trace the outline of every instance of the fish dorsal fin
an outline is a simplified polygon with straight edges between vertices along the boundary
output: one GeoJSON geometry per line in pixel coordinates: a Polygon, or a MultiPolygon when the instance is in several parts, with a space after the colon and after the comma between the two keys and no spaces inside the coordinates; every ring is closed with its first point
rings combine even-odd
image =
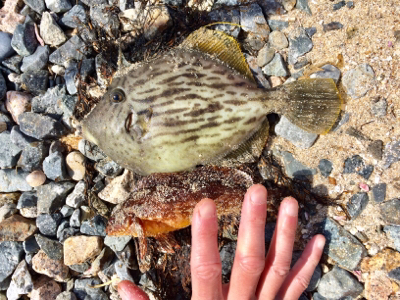
{"type": "Polygon", "coordinates": [[[189,35],[180,46],[180,47],[188,49],[197,50],[214,56],[238,72],[251,81],[255,82],[253,75],[240,48],[240,46],[236,39],[221,31],[212,30],[205,27],[201,27],[189,35]]]}

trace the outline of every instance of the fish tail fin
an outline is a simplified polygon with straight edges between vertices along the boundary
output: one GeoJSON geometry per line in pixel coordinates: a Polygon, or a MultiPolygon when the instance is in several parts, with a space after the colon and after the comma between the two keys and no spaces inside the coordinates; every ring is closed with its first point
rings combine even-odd
{"type": "Polygon", "coordinates": [[[309,132],[320,134],[325,134],[329,132],[337,120],[343,106],[343,101],[333,79],[304,79],[280,86],[275,90],[280,92],[276,94],[286,101],[280,101],[281,107],[280,112],[295,125],[309,132]]]}

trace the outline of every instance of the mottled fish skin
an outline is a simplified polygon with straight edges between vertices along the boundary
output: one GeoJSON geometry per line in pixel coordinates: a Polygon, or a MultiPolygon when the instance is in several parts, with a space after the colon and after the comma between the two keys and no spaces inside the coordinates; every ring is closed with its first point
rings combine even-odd
{"type": "Polygon", "coordinates": [[[104,97],[83,122],[83,133],[85,138],[95,143],[111,158],[124,167],[142,175],[160,172],[176,172],[190,169],[198,165],[213,162],[235,149],[259,128],[269,112],[279,110],[277,101],[261,101],[265,96],[265,91],[258,88],[255,84],[221,62],[204,53],[182,49],[174,49],[153,61],[139,66],[114,79],[104,97]],[[118,88],[125,93],[126,99],[120,103],[115,103],[109,98],[118,88]]]}

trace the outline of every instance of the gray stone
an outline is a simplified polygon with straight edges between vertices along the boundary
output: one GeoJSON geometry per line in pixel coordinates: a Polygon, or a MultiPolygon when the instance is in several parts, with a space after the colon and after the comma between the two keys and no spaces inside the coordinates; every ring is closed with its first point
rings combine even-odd
{"type": "Polygon", "coordinates": [[[305,149],[310,148],[315,142],[318,137],[318,134],[308,132],[300,128],[292,123],[285,117],[281,116],[280,120],[275,127],[275,132],[277,135],[282,137],[294,144],[297,148],[305,149]]]}
{"type": "Polygon", "coordinates": [[[389,168],[392,164],[397,162],[400,161],[400,141],[393,141],[386,144],[383,155],[384,159],[384,166],[382,166],[386,169],[389,168]]]}
{"type": "Polygon", "coordinates": [[[22,149],[15,145],[12,141],[10,132],[6,131],[5,131],[1,133],[0,134],[0,168],[12,168],[16,166],[19,157],[21,152],[22,152],[22,149]]]}
{"type": "Polygon", "coordinates": [[[327,24],[323,24],[323,28],[324,32],[335,30],[339,30],[339,29],[343,28],[343,24],[342,24],[339,22],[331,22],[327,24]]]}
{"type": "Polygon", "coordinates": [[[368,145],[367,150],[375,159],[380,160],[382,159],[383,147],[383,141],[381,140],[377,140],[373,141],[368,145]]]}
{"type": "Polygon", "coordinates": [[[346,4],[347,7],[351,9],[352,8],[354,8],[354,2],[352,1],[348,1],[346,4]]]}
{"type": "Polygon", "coordinates": [[[79,233],[79,229],[77,228],[76,228],[69,227],[65,228],[58,233],[57,232],[58,238],[60,243],[62,243],[67,239],[72,236],[77,235],[75,234],[79,233]]]}
{"type": "Polygon", "coordinates": [[[346,1],[343,0],[339,2],[333,4],[333,11],[339,10],[340,9],[346,5],[346,1]]]}
{"type": "Polygon", "coordinates": [[[67,38],[63,31],[57,23],[49,12],[44,12],[41,19],[40,28],[40,34],[42,38],[45,43],[54,47],[58,46],[65,42],[67,38]]]}
{"type": "Polygon", "coordinates": [[[288,60],[289,64],[293,65],[297,62],[298,58],[309,52],[310,52],[313,47],[313,45],[312,41],[304,29],[305,28],[300,27],[299,29],[290,34],[289,39],[289,49],[288,60]]]}
{"type": "Polygon", "coordinates": [[[95,72],[95,60],[94,58],[91,58],[87,59],[83,59],[81,63],[80,70],[80,80],[82,81],[86,81],[89,76],[94,74],[95,72]]]}
{"type": "Polygon", "coordinates": [[[236,243],[232,242],[225,244],[220,251],[220,256],[222,267],[222,275],[224,279],[229,279],[229,277],[230,277],[236,250],[236,243]]]}
{"type": "Polygon", "coordinates": [[[57,181],[61,181],[69,179],[68,173],[67,172],[65,163],[65,159],[62,153],[58,152],[54,152],[44,159],[43,164],[43,170],[47,178],[57,181]]]}
{"type": "Polygon", "coordinates": [[[57,140],[51,143],[49,151],[50,154],[57,152],[59,152],[65,154],[67,152],[67,148],[66,147],[61,141],[57,140]]]}
{"type": "MultiPolygon", "coordinates": [[[[0,291],[6,291],[9,287],[11,280],[11,276],[8,277],[2,281],[0,281],[0,291]]],[[[0,298],[2,300],[7,300],[6,296],[3,297],[5,298],[0,298]]]]}
{"type": "Polygon", "coordinates": [[[350,199],[346,206],[347,206],[347,210],[352,219],[353,219],[357,218],[366,207],[369,201],[369,198],[367,193],[363,192],[359,192],[359,193],[354,194],[350,199]]]}
{"type": "Polygon", "coordinates": [[[22,72],[35,71],[37,71],[44,68],[47,64],[49,55],[49,47],[47,46],[41,47],[43,46],[38,46],[36,50],[32,55],[24,57],[22,63],[21,68],[20,68],[22,72]]]}
{"type": "Polygon", "coordinates": [[[1,100],[5,97],[7,90],[7,88],[5,80],[1,72],[0,73],[0,100],[1,100]]]}
{"type": "Polygon", "coordinates": [[[341,74],[339,69],[332,65],[328,64],[323,66],[320,68],[324,70],[323,71],[319,71],[311,75],[310,78],[331,78],[335,81],[336,85],[339,81],[340,77],[341,74]]]}
{"type": "Polygon", "coordinates": [[[35,142],[38,140],[37,139],[30,137],[21,132],[18,125],[16,125],[12,127],[12,128],[10,137],[13,143],[18,147],[22,149],[23,149],[31,143],[35,142]]]}
{"type": "Polygon", "coordinates": [[[378,101],[374,101],[372,104],[371,109],[371,113],[376,117],[382,117],[386,116],[387,112],[387,106],[388,108],[387,100],[385,99],[378,99],[378,101]]]}
{"type": "Polygon", "coordinates": [[[106,231],[105,231],[107,223],[107,219],[100,215],[96,215],[96,216],[89,220],[83,221],[80,227],[80,232],[84,234],[98,236],[106,236],[106,231]]]}
{"type": "Polygon", "coordinates": [[[84,203],[85,199],[85,193],[87,186],[87,184],[82,180],[77,183],[74,188],[73,192],[68,195],[66,199],[66,204],[74,208],[78,208],[84,203]]]}
{"type": "Polygon", "coordinates": [[[322,296],[331,299],[339,299],[346,296],[357,297],[363,290],[363,285],[352,274],[345,270],[341,268],[335,266],[331,271],[322,276],[321,280],[318,287],[318,293],[322,296]]]}
{"type": "Polygon", "coordinates": [[[40,234],[35,234],[35,237],[37,242],[40,247],[46,254],[50,259],[57,260],[62,260],[63,258],[63,245],[59,242],[48,238],[40,234]]]}
{"type": "Polygon", "coordinates": [[[318,264],[314,271],[312,276],[310,280],[310,282],[307,288],[306,287],[306,291],[311,292],[315,290],[317,288],[321,278],[322,274],[322,269],[320,265],[318,264]]]}
{"type": "Polygon", "coordinates": [[[239,0],[217,0],[214,2],[214,6],[216,7],[227,6],[237,6],[239,4],[238,1],[239,0]]]}
{"type": "Polygon", "coordinates": [[[76,272],[80,273],[84,273],[86,271],[90,268],[90,264],[86,262],[79,264],[70,265],[69,268],[76,272]]]}
{"type": "Polygon", "coordinates": [[[326,238],[326,244],[324,249],[324,253],[328,255],[332,259],[337,262],[341,266],[350,270],[354,270],[357,266],[363,257],[367,255],[366,249],[364,247],[355,237],[345,230],[335,221],[327,217],[321,224],[320,231],[326,238]]]}
{"type": "Polygon", "coordinates": [[[65,79],[67,89],[69,93],[69,94],[74,95],[78,92],[77,87],[79,83],[78,76],[79,72],[78,67],[78,63],[74,61],[70,61],[65,63],[66,68],[64,77],[65,79]]]}
{"type": "MultiPolygon", "coordinates": [[[[271,88],[271,87],[268,81],[264,75],[261,68],[258,66],[257,59],[254,57],[247,54],[245,54],[245,57],[248,64],[252,73],[254,78],[256,81],[258,87],[267,89],[271,88]]],[[[260,52],[262,50],[261,48],[260,52]]]]}
{"type": "Polygon", "coordinates": [[[122,251],[132,238],[131,236],[106,236],[104,242],[105,245],[109,247],[115,252],[122,251]]]}
{"type": "Polygon", "coordinates": [[[266,22],[262,9],[257,3],[253,3],[247,6],[240,6],[240,22],[242,29],[246,32],[250,32],[264,39],[268,38],[270,31],[267,21],[266,22]]]}
{"type": "Polygon", "coordinates": [[[383,227],[383,229],[387,236],[391,238],[397,251],[400,251],[400,226],[398,225],[388,225],[383,227]]]}
{"type": "Polygon", "coordinates": [[[349,95],[354,99],[356,99],[365,96],[369,90],[373,88],[375,84],[375,74],[371,66],[367,64],[360,64],[355,68],[348,71],[343,75],[342,82],[346,92],[349,95]]]}
{"type": "Polygon", "coordinates": [[[31,292],[33,288],[33,283],[26,261],[22,260],[19,264],[12,276],[9,288],[7,290],[7,300],[15,300],[19,299],[21,295],[27,294],[31,292]]]}
{"type": "Polygon", "coordinates": [[[65,291],[63,292],[58,295],[57,294],[56,300],[77,300],[77,299],[74,293],[69,291],[65,291]]]}
{"type": "Polygon", "coordinates": [[[68,41],[52,53],[49,58],[49,61],[55,64],[63,65],[67,61],[71,59],[78,61],[82,60],[87,57],[85,56],[90,53],[89,49],[81,39],[76,35],[71,37],[68,41]]]}
{"type": "Polygon", "coordinates": [[[381,183],[374,185],[372,189],[372,196],[373,200],[377,203],[380,203],[384,201],[386,196],[386,192],[387,184],[385,183],[381,183]]]}
{"type": "MultiPolygon", "coordinates": [[[[239,24],[240,20],[240,13],[238,9],[232,9],[228,10],[224,9],[220,9],[216,10],[212,10],[209,14],[210,20],[213,22],[227,22],[232,23],[239,24]]],[[[215,30],[222,31],[236,38],[237,38],[240,32],[240,27],[226,24],[215,25],[215,30]]]]}
{"type": "Polygon", "coordinates": [[[263,0],[265,1],[260,1],[260,6],[261,6],[263,11],[266,16],[275,15],[282,15],[286,13],[286,11],[278,0],[263,0]]]}
{"type": "Polygon", "coordinates": [[[120,22],[117,14],[113,12],[112,7],[106,4],[99,4],[101,5],[91,6],[90,9],[90,18],[94,26],[98,26],[103,28],[107,34],[112,37],[118,37],[120,22]]]}
{"type": "Polygon", "coordinates": [[[18,209],[30,207],[36,207],[37,205],[37,198],[36,191],[27,191],[22,193],[18,200],[17,207],[18,209]]]}
{"type": "Polygon", "coordinates": [[[0,282],[4,281],[6,278],[12,274],[20,262],[23,258],[24,252],[23,247],[21,242],[5,241],[0,243],[0,282]]]}
{"type": "Polygon", "coordinates": [[[266,65],[262,68],[264,74],[274,76],[282,76],[284,77],[289,75],[287,68],[282,56],[278,53],[275,53],[274,58],[266,65]]]}
{"type": "Polygon", "coordinates": [[[79,4],[78,4],[74,6],[74,7],[64,14],[62,18],[60,19],[60,23],[67,27],[74,28],[78,27],[78,25],[87,23],[87,18],[85,10],[83,6],[79,4]]]}
{"type": "Polygon", "coordinates": [[[40,249],[39,245],[38,244],[34,235],[32,235],[23,242],[23,247],[25,252],[28,253],[37,253],[40,249]]]}
{"type": "Polygon", "coordinates": [[[39,229],[40,233],[46,236],[55,237],[57,232],[57,228],[61,221],[62,217],[63,216],[59,213],[54,213],[56,214],[40,214],[36,219],[36,225],[39,229]]]}
{"type": "Polygon", "coordinates": [[[280,32],[282,31],[275,31],[271,32],[269,36],[268,42],[271,47],[275,49],[280,50],[284,49],[288,47],[288,41],[284,33],[280,32]]]}
{"type": "Polygon", "coordinates": [[[267,22],[272,31],[278,30],[280,31],[288,27],[289,26],[289,22],[280,20],[274,20],[268,19],[267,22]]]}
{"type": "Polygon", "coordinates": [[[8,33],[4,32],[0,32],[0,62],[2,62],[7,58],[8,58],[14,54],[15,52],[13,48],[11,46],[12,35],[8,33]]]}
{"type": "Polygon", "coordinates": [[[80,300],[89,299],[104,300],[108,300],[107,296],[101,289],[97,288],[93,288],[91,287],[103,283],[97,278],[88,278],[86,279],[79,279],[75,280],[74,287],[73,291],[78,299],[80,300]]]}
{"type": "Polygon", "coordinates": [[[304,11],[305,12],[309,15],[313,15],[312,14],[311,10],[308,4],[308,0],[297,0],[296,5],[295,7],[300,10],[304,11]]]}
{"type": "MultiPolygon", "coordinates": [[[[67,219],[63,219],[59,225],[57,229],[57,232],[56,237],[59,239],[61,235],[63,230],[70,227],[70,224],[68,220],[67,219]]],[[[60,213],[62,214],[61,211],[60,213]]]]}
{"type": "MultiPolygon", "coordinates": [[[[72,227],[79,228],[81,225],[81,211],[78,207],[77,209],[75,209],[71,216],[70,221],[70,226],[72,227]]],[[[111,248],[110,244],[109,247],[111,248]]],[[[108,235],[106,238],[107,239],[108,235]]]]}
{"type": "Polygon", "coordinates": [[[50,183],[42,185],[37,187],[38,205],[38,213],[54,213],[57,209],[61,208],[65,201],[67,194],[72,190],[75,185],[73,182],[64,182],[58,183],[54,182],[50,182],[50,183]]]}
{"type": "Polygon", "coordinates": [[[295,159],[291,153],[290,152],[282,151],[274,151],[274,153],[275,153],[283,158],[286,173],[290,178],[294,178],[302,180],[307,179],[308,179],[314,175],[316,174],[316,169],[312,169],[304,165],[295,159]]]}
{"type": "Polygon", "coordinates": [[[29,174],[29,173],[19,169],[3,169],[5,170],[0,170],[0,192],[4,192],[6,193],[20,191],[29,191],[33,189],[26,181],[25,179],[29,174]]]}
{"type": "Polygon", "coordinates": [[[269,63],[271,62],[275,55],[275,50],[271,48],[266,46],[267,47],[263,47],[259,52],[257,58],[257,62],[258,66],[262,68],[263,67],[269,63]]]}
{"type": "Polygon", "coordinates": [[[113,177],[115,177],[122,173],[123,169],[122,167],[115,162],[111,160],[111,159],[107,157],[108,158],[103,159],[99,161],[95,164],[95,169],[102,174],[106,176],[113,177]]]}
{"type": "Polygon", "coordinates": [[[329,176],[333,169],[333,165],[332,162],[326,159],[321,159],[319,162],[319,163],[318,167],[320,171],[322,176],[327,177],[329,176]]]}
{"type": "Polygon", "coordinates": [[[374,169],[372,165],[365,165],[365,163],[361,156],[357,155],[354,155],[354,156],[347,158],[344,163],[344,167],[343,174],[356,173],[360,175],[366,179],[368,179],[372,173],[374,169]]]}
{"type": "Polygon", "coordinates": [[[30,112],[26,112],[19,116],[20,130],[27,135],[38,139],[55,138],[61,137],[67,133],[66,128],[59,122],[48,116],[34,113],[30,112]]]}
{"type": "Polygon", "coordinates": [[[305,28],[305,30],[308,36],[311,38],[317,31],[316,27],[308,27],[310,28],[305,28]]]}
{"type": "Polygon", "coordinates": [[[396,225],[400,225],[400,199],[391,199],[393,200],[386,201],[379,205],[381,217],[384,222],[384,223],[389,225],[391,224],[396,225]]]}
{"type": "Polygon", "coordinates": [[[13,203],[6,203],[0,207],[0,222],[1,222],[6,219],[17,213],[18,211],[15,204],[13,203]]]}
{"type": "Polygon", "coordinates": [[[400,280],[400,267],[393,269],[389,272],[388,273],[388,277],[395,280],[395,281],[399,282],[400,280]]]}
{"type": "Polygon", "coordinates": [[[31,9],[40,14],[42,14],[45,10],[46,9],[45,2],[44,0],[24,0],[24,1],[31,9]]]}
{"type": "Polygon", "coordinates": [[[72,6],[69,0],[45,0],[46,5],[48,9],[55,13],[63,13],[69,11],[72,7],[72,6]]]}
{"type": "Polygon", "coordinates": [[[28,91],[36,95],[38,94],[46,91],[48,87],[49,83],[49,72],[46,70],[41,70],[37,71],[30,71],[22,74],[21,77],[21,83],[23,88],[28,91]]]}
{"type": "Polygon", "coordinates": [[[121,261],[116,261],[114,265],[115,270],[118,277],[122,280],[127,280],[133,282],[135,281],[130,273],[129,269],[126,264],[125,264],[121,261]]]}
{"type": "Polygon", "coordinates": [[[97,162],[107,157],[101,149],[95,144],[94,144],[87,140],[83,139],[82,138],[79,142],[78,146],[78,150],[86,157],[97,162]]]}
{"type": "Polygon", "coordinates": [[[38,42],[36,38],[34,24],[32,21],[29,21],[24,24],[17,25],[12,38],[11,45],[15,52],[22,56],[27,56],[33,54],[38,46],[38,42]]]}
{"type": "Polygon", "coordinates": [[[66,87],[63,85],[59,85],[48,89],[45,94],[37,96],[32,99],[32,111],[36,113],[40,113],[47,114],[59,117],[66,113],[70,115],[69,111],[75,108],[76,98],[67,94],[66,87]],[[69,103],[75,103],[72,105],[69,103]],[[66,108],[71,106],[71,108],[66,108]]]}
{"type": "Polygon", "coordinates": [[[19,160],[17,166],[22,168],[27,171],[32,171],[40,168],[43,161],[48,154],[48,149],[49,147],[47,143],[43,142],[31,142],[33,143],[27,145],[23,150],[22,152],[19,160]]]}
{"type": "Polygon", "coordinates": [[[64,205],[60,211],[60,212],[63,216],[65,218],[69,217],[73,214],[74,210],[73,208],[67,205],[64,205]]]}

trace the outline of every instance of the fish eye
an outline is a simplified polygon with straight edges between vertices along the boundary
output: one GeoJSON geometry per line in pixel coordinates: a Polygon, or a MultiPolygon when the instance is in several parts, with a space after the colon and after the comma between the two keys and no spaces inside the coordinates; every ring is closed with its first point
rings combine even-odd
{"type": "Polygon", "coordinates": [[[116,89],[112,91],[111,90],[110,96],[110,100],[115,103],[119,103],[125,100],[126,99],[125,94],[122,89],[116,89]]]}

